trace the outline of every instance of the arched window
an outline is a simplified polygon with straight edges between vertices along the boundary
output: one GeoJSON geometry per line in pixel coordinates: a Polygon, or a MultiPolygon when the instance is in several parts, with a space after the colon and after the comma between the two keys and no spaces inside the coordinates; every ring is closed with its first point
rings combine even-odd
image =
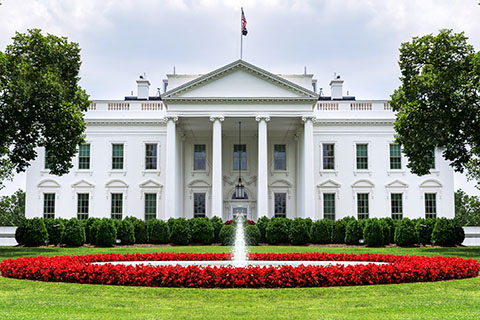
{"type": "MultiPolygon", "coordinates": [[[[236,200],[237,199],[235,191],[232,195],[232,200],[236,200]]],[[[240,200],[244,200],[248,199],[248,196],[246,192],[245,193],[244,198],[240,200]]]]}

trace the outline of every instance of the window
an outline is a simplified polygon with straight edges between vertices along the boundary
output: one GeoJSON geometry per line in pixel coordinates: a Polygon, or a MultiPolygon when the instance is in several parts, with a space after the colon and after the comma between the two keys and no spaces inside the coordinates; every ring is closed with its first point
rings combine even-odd
{"type": "Polygon", "coordinates": [[[435,149],[434,149],[432,150],[431,151],[431,152],[429,156],[429,167],[427,168],[431,169],[435,169],[435,149]]]}
{"type": "Polygon", "coordinates": [[[323,160],[323,169],[326,170],[331,170],[335,169],[334,147],[334,144],[323,144],[322,148],[323,160]]]}
{"type": "Polygon", "coordinates": [[[78,168],[81,169],[90,169],[90,144],[81,144],[79,147],[79,161],[78,168]]]}
{"type": "Polygon", "coordinates": [[[77,196],[77,217],[79,220],[83,220],[88,219],[89,211],[89,194],[87,193],[79,193],[77,196]]]}
{"type": "Polygon", "coordinates": [[[366,144],[357,144],[356,147],[356,166],[357,170],[368,169],[368,145],[366,144]]]}
{"type": "Polygon", "coordinates": [[[392,219],[397,220],[402,220],[403,216],[403,197],[402,193],[392,193],[391,196],[391,215],[392,219]]]}
{"type": "Polygon", "coordinates": [[[277,170],[286,170],[286,145],[284,144],[275,144],[274,147],[274,169],[277,170]]]}
{"type": "Polygon", "coordinates": [[[205,217],[206,211],[206,194],[204,193],[194,193],[194,217],[205,217]]]}
{"type": "Polygon", "coordinates": [[[124,145],[122,144],[113,144],[112,147],[112,169],[123,169],[124,155],[124,145]]]}
{"type": "Polygon", "coordinates": [[[241,164],[241,170],[246,170],[247,168],[247,160],[246,149],[246,145],[244,144],[238,145],[240,144],[235,144],[234,146],[233,165],[233,169],[235,170],[239,170],[240,166],[240,162],[241,164]]]}
{"type": "Polygon", "coordinates": [[[195,144],[194,147],[194,170],[206,170],[206,145],[204,144],[195,144]]]}
{"type": "Polygon", "coordinates": [[[156,218],[157,204],[157,194],[155,193],[146,193],[145,196],[145,221],[156,218]]]}
{"type": "Polygon", "coordinates": [[[113,219],[117,219],[121,220],[122,219],[123,207],[123,194],[121,193],[112,193],[111,196],[111,218],[113,219]]]}
{"type": "Polygon", "coordinates": [[[369,218],[369,194],[367,193],[358,193],[357,196],[357,212],[358,220],[365,219],[369,218]]]}
{"type": "Polygon", "coordinates": [[[286,193],[274,193],[274,216],[277,217],[286,217],[286,193]]]}
{"type": "Polygon", "coordinates": [[[399,144],[390,144],[390,169],[393,170],[401,169],[401,148],[399,144]]]}
{"type": "Polygon", "coordinates": [[[333,193],[324,193],[323,196],[323,208],[324,218],[327,219],[335,220],[335,194],[333,193]]]}
{"type": "Polygon", "coordinates": [[[44,218],[54,218],[55,214],[55,193],[44,193],[44,197],[43,212],[44,218]]]}
{"type": "Polygon", "coordinates": [[[436,201],[436,193],[426,193],[425,196],[425,217],[428,218],[436,218],[437,214],[436,201]]]}
{"type": "Polygon", "coordinates": [[[47,149],[45,149],[45,164],[44,168],[47,169],[51,169],[53,167],[54,161],[53,157],[51,155],[51,151],[47,149]]]}
{"type": "MultiPolygon", "coordinates": [[[[157,149],[157,144],[146,144],[145,147],[145,169],[148,170],[156,170],[157,168],[157,153],[158,147],[157,149]]],[[[123,161],[122,159],[122,163],[123,165],[123,161]]]]}

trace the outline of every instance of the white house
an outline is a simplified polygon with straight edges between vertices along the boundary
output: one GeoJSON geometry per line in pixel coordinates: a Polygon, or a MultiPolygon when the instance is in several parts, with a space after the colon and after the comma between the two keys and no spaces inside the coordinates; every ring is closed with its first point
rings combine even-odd
{"type": "Polygon", "coordinates": [[[290,75],[274,75],[241,59],[204,75],[188,75],[168,74],[164,84],[164,93],[155,97],[149,97],[149,81],[141,77],[138,81],[138,95],[121,100],[94,100],[85,115],[87,124],[85,145],[81,145],[71,172],[61,177],[49,174],[45,150],[39,149],[37,158],[27,170],[26,217],[127,217],[167,219],[171,217],[218,216],[228,220],[235,214],[242,213],[255,220],[261,216],[278,216],[340,219],[345,216],[411,218],[430,216],[454,217],[453,171],[437,149],[433,151],[431,174],[421,177],[411,174],[406,166],[407,161],[394,141],[393,123],[395,116],[386,100],[357,100],[343,95],[343,80],[337,77],[330,82],[331,97],[319,96],[312,74],[290,75]],[[234,195],[240,173],[246,197],[240,199],[234,195]],[[239,143],[239,121],[242,131],[239,143]]]}

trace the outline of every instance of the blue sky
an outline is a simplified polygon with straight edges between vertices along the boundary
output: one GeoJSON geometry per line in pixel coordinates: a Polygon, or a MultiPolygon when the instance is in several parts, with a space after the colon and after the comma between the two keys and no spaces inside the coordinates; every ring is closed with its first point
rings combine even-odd
{"type": "MultiPolygon", "coordinates": [[[[328,84],[334,73],[340,74],[345,81],[345,90],[361,99],[387,99],[399,84],[398,51],[400,44],[414,37],[436,32],[444,27],[459,32],[464,31],[476,49],[480,48],[480,7],[477,0],[261,0],[236,1],[232,0],[80,0],[0,0],[0,50],[4,50],[16,31],[23,32],[30,28],[39,28],[46,32],[67,37],[72,41],[78,42],[82,50],[81,84],[94,99],[121,99],[135,89],[135,81],[139,74],[145,73],[152,84],[152,92],[161,85],[166,73],[172,72],[174,65],[177,73],[205,73],[239,58],[240,9],[243,5],[247,20],[249,33],[244,39],[243,59],[274,73],[303,73],[304,67],[318,79],[319,86],[329,95],[328,84]]],[[[0,193],[5,194],[26,183],[23,175],[0,193]]],[[[457,185],[472,192],[476,191],[458,176],[457,185]]]]}

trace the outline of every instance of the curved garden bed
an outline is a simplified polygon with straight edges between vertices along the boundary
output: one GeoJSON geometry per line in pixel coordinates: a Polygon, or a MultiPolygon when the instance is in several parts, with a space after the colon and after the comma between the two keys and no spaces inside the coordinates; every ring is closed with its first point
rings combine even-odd
{"type": "Polygon", "coordinates": [[[18,258],[4,260],[0,265],[0,270],[3,277],[43,281],[116,285],[164,287],[244,288],[311,287],[366,285],[437,281],[477,277],[480,270],[480,265],[477,260],[438,256],[432,257],[370,254],[291,253],[287,254],[263,253],[249,253],[249,260],[330,261],[359,261],[388,262],[382,265],[373,264],[350,266],[289,266],[267,267],[254,266],[240,267],[224,266],[220,267],[178,266],[135,266],[104,264],[93,264],[93,262],[124,261],[140,261],[231,260],[231,253],[206,253],[202,254],[182,253],[153,253],[149,254],[110,254],[49,257],[47,256],[18,258]]]}

